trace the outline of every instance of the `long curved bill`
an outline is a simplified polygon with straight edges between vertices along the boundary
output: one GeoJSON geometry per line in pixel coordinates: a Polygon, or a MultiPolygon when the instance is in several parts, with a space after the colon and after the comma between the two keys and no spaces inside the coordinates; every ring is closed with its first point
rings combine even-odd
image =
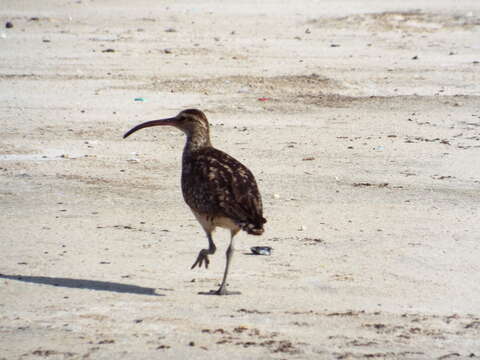
{"type": "Polygon", "coordinates": [[[149,121],[140,124],[134,127],[124,134],[123,137],[124,139],[133,133],[141,129],[149,127],[158,126],[162,126],[166,125],[175,126],[177,120],[174,116],[173,118],[169,118],[157,120],[149,121]]]}

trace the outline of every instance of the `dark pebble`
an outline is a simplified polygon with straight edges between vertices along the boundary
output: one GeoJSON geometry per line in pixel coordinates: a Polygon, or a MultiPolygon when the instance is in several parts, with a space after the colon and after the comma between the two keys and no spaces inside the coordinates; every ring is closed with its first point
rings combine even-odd
{"type": "Polygon", "coordinates": [[[5,27],[8,28],[13,28],[13,23],[9,21],[7,23],[6,21],[5,27]]]}

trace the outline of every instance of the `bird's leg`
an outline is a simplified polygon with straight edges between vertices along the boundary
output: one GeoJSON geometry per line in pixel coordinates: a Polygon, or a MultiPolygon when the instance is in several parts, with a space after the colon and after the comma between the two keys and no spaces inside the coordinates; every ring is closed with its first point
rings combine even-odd
{"type": "Polygon", "coordinates": [[[226,252],[226,265],[222,282],[219,289],[215,292],[215,294],[220,295],[227,295],[240,294],[240,292],[231,292],[226,290],[227,282],[227,278],[229,269],[233,255],[234,249],[234,237],[237,233],[240,230],[231,230],[231,240],[226,252]]]}
{"type": "Polygon", "coordinates": [[[212,255],[216,252],[216,247],[213,241],[212,236],[210,231],[206,231],[206,233],[208,240],[209,244],[209,248],[207,249],[202,249],[199,253],[197,258],[195,262],[191,267],[191,269],[195,268],[195,266],[201,267],[203,263],[205,264],[205,268],[208,268],[209,262],[208,255],[212,255]]]}

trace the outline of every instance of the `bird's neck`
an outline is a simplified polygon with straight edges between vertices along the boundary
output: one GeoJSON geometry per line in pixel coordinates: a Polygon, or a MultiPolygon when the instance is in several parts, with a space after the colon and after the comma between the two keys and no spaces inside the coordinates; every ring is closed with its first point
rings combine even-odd
{"type": "Polygon", "coordinates": [[[187,138],[184,150],[184,156],[192,153],[206,147],[210,147],[211,145],[210,139],[208,131],[207,132],[203,131],[196,131],[189,134],[187,134],[187,138]]]}

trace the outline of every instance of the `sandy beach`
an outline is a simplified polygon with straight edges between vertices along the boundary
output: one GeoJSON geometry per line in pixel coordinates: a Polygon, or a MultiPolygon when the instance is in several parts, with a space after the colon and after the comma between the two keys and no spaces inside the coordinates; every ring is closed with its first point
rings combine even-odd
{"type": "Polygon", "coordinates": [[[2,0],[0,7],[0,110],[0,359],[459,359],[480,357],[480,2],[472,0],[406,1],[249,1],[2,0]],[[218,249],[207,269],[189,269],[208,240],[181,196],[180,179],[184,134],[173,128],[147,128],[124,140],[121,135],[139,122],[173,116],[187,107],[202,109],[210,120],[213,145],[237,158],[255,174],[263,199],[266,232],[260,238],[239,233],[228,287],[242,295],[219,297],[200,294],[218,287],[222,277],[230,232],[219,229],[213,236],[218,249]],[[249,248],[261,245],[273,247],[271,256],[253,256],[249,248]]]}

